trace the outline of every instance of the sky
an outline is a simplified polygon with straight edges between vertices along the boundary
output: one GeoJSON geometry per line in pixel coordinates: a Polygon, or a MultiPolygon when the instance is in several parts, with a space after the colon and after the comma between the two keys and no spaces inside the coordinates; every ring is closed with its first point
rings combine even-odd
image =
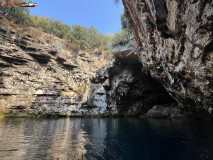
{"type": "Polygon", "coordinates": [[[33,15],[44,16],[52,18],[56,20],[60,20],[62,22],[71,26],[74,25],[79,24],[88,27],[94,26],[99,32],[105,34],[110,32],[113,33],[119,32],[121,29],[120,19],[120,15],[123,11],[123,6],[121,1],[117,4],[115,4],[114,0],[30,0],[34,3],[38,3],[38,6],[34,8],[30,8],[30,13],[33,15]]]}

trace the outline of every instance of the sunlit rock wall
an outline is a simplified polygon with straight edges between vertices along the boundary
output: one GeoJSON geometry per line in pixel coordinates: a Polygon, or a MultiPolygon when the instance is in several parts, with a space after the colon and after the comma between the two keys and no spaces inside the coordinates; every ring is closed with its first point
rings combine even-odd
{"type": "Polygon", "coordinates": [[[48,35],[32,28],[21,28],[12,23],[4,24],[5,20],[0,21],[0,113],[17,114],[22,114],[30,113],[28,114],[61,115],[70,115],[78,110],[82,101],[86,100],[88,88],[90,88],[90,81],[95,74],[96,70],[106,63],[101,54],[96,52],[91,53],[84,51],[75,51],[70,49],[70,44],[65,41],[50,35],[48,35]]]}

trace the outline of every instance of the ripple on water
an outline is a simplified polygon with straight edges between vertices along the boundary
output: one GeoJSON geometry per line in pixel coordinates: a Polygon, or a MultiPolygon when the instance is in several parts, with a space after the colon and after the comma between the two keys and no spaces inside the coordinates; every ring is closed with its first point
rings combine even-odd
{"type": "Polygon", "coordinates": [[[0,159],[83,159],[107,159],[105,160],[114,159],[137,159],[150,160],[154,159],[163,160],[167,159],[178,160],[186,159],[189,160],[196,160],[213,159],[213,129],[212,122],[208,121],[180,120],[145,120],[134,118],[114,118],[116,119],[96,118],[92,119],[86,118],[68,118],[66,119],[8,119],[0,120],[0,159]]]}

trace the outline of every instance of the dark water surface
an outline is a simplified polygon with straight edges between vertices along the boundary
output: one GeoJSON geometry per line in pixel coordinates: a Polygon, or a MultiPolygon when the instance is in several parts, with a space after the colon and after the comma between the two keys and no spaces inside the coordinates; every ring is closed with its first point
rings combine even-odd
{"type": "Polygon", "coordinates": [[[0,120],[0,159],[6,160],[9,159],[13,160],[20,159],[34,160],[35,159],[68,159],[73,160],[77,159],[100,160],[104,159],[108,160],[112,159],[141,160],[203,160],[208,159],[213,160],[213,125],[212,121],[184,120],[162,120],[130,118],[117,118],[113,119],[101,118],[94,119],[84,118],[78,118],[72,119],[66,118],[68,119],[6,119],[0,120]]]}

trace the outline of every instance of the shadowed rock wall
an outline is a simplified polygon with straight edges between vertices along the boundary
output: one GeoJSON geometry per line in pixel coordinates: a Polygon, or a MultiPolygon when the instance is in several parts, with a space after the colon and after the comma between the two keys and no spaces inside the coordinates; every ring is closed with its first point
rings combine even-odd
{"type": "Polygon", "coordinates": [[[138,56],[138,52],[136,46],[134,46],[133,41],[130,41],[125,44],[118,45],[115,47],[113,52],[115,57],[113,63],[104,68],[99,70],[94,78],[92,79],[92,83],[88,99],[87,104],[82,110],[84,114],[103,115],[107,116],[108,115],[131,116],[138,116],[144,114],[154,106],[168,104],[172,105],[176,103],[169,95],[161,84],[150,76],[149,71],[145,69],[139,61],[138,56]]]}
{"type": "Polygon", "coordinates": [[[187,107],[193,110],[199,110],[205,108],[210,114],[213,109],[213,32],[213,0],[188,0],[184,1],[180,0],[123,0],[123,3],[128,13],[129,18],[132,24],[136,40],[139,47],[141,47],[140,55],[140,62],[148,68],[152,76],[160,82],[178,103],[182,107],[187,107]]]}

